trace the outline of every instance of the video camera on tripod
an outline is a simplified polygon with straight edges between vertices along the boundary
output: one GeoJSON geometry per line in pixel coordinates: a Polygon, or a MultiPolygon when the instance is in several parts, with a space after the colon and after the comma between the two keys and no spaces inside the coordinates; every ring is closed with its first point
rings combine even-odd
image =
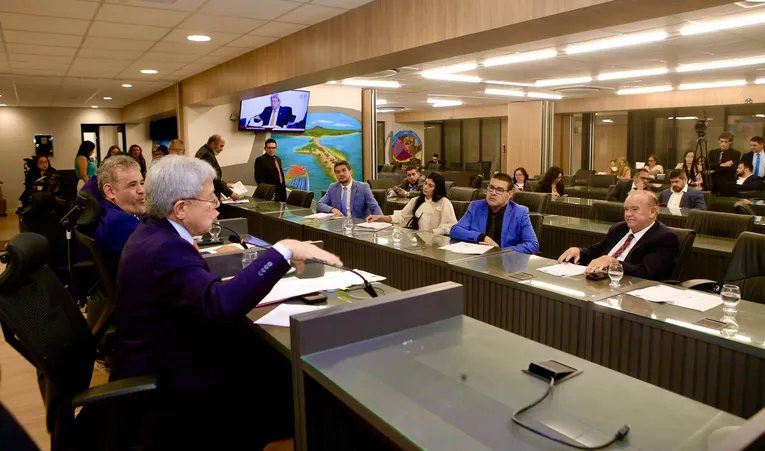
{"type": "Polygon", "coordinates": [[[699,139],[700,138],[706,138],[706,133],[708,124],[708,120],[705,110],[702,118],[698,118],[694,126],[695,131],[699,139]]]}

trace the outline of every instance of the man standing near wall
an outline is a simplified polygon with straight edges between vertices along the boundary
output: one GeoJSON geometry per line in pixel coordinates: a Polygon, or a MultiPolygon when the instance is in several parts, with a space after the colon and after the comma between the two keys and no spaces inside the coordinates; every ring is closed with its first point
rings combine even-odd
{"type": "Polygon", "coordinates": [[[274,139],[270,138],[265,141],[265,153],[256,159],[254,165],[254,177],[257,184],[265,183],[276,186],[275,195],[275,200],[279,202],[286,202],[286,188],[281,160],[276,154],[277,148],[277,144],[274,139]]]}
{"type": "Polygon", "coordinates": [[[213,181],[214,185],[215,194],[218,198],[222,194],[234,200],[239,200],[239,196],[231,190],[222,178],[222,170],[219,165],[216,156],[223,151],[225,145],[225,141],[219,134],[214,134],[209,138],[207,143],[198,150],[195,157],[205,161],[211,165],[215,170],[217,175],[215,180],[213,181]]]}

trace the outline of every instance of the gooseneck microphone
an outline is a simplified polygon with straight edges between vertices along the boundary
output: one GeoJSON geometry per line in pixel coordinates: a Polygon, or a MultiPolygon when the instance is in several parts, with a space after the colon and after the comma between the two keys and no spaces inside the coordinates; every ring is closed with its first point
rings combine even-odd
{"type": "Polygon", "coordinates": [[[232,242],[239,244],[245,249],[249,248],[245,240],[234,230],[230,228],[219,223],[215,223],[213,224],[233,233],[227,238],[232,242]]]}

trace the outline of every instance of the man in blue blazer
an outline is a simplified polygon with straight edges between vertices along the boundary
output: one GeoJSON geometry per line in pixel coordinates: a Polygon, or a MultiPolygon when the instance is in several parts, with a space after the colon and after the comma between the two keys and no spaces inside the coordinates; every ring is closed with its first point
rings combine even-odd
{"type": "Polygon", "coordinates": [[[304,261],[310,258],[337,265],[342,264],[337,257],[310,244],[292,240],[283,240],[261,253],[259,258],[226,283],[210,271],[192,237],[209,231],[218,214],[219,201],[214,192],[215,169],[202,160],[169,155],[152,165],[147,174],[146,189],[148,219],[137,228],[124,247],[117,280],[116,344],[115,363],[109,379],[114,380],[152,374],[157,375],[163,399],[156,403],[158,423],[152,429],[161,435],[156,440],[158,449],[239,449],[245,442],[254,449],[262,449],[273,434],[270,413],[257,408],[258,396],[271,395],[251,388],[261,384],[269,390],[276,390],[269,377],[273,369],[265,359],[263,348],[248,326],[246,316],[290,269],[290,260],[302,273],[304,261]]]}
{"type": "Polygon", "coordinates": [[[494,246],[527,254],[534,254],[538,252],[539,244],[529,218],[529,209],[510,201],[512,194],[512,179],[506,173],[497,173],[492,176],[488,189],[486,200],[473,201],[469,206],[467,211],[460,221],[450,230],[450,238],[457,240],[494,246]]]}
{"type": "Polygon", "coordinates": [[[364,219],[371,214],[378,215],[383,214],[378,203],[375,199],[368,184],[353,180],[353,172],[348,161],[342,160],[334,164],[334,171],[338,181],[330,185],[326,193],[317,204],[317,212],[330,213],[345,216],[351,216],[355,218],[364,219]]]}
{"type": "Polygon", "coordinates": [[[126,155],[115,155],[104,160],[98,170],[97,177],[98,186],[100,194],[101,217],[93,236],[95,244],[100,250],[113,283],[116,282],[117,270],[121,254],[126,242],[139,225],[140,221],[137,216],[143,213],[145,205],[144,183],[139,164],[133,157],[126,155]]]}
{"type": "Polygon", "coordinates": [[[707,208],[703,194],[699,191],[688,187],[687,180],[684,170],[676,169],[669,172],[669,177],[671,185],[671,189],[666,189],[661,192],[659,200],[660,204],[665,205],[670,208],[681,208],[707,210],[707,208]]]}

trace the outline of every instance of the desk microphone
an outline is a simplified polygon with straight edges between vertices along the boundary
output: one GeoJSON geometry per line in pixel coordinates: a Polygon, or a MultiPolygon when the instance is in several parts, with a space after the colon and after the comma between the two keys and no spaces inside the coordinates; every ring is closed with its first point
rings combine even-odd
{"type": "Polygon", "coordinates": [[[228,238],[231,242],[239,244],[245,249],[249,249],[248,248],[246,241],[234,230],[230,228],[219,223],[213,223],[221,228],[232,232],[232,233],[228,238]]]}

